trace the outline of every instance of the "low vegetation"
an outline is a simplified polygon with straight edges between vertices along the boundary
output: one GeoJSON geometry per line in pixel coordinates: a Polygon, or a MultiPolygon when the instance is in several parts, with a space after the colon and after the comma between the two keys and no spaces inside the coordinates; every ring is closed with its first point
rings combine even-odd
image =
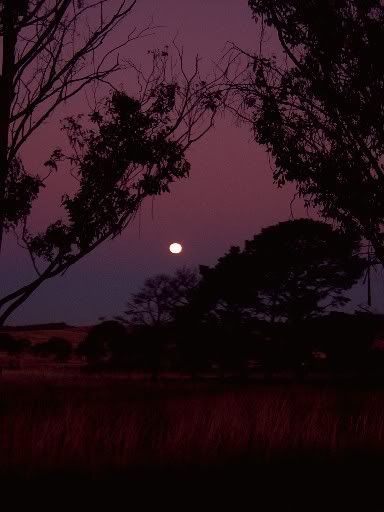
{"type": "Polygon", "coordinates": [[[268,465],[282,459],[292,462],[299,459],[336,461],[352,455],[382,457],[384,448],[384,427],[383,390],[363,390],[291,385],[283,387],[262,385],[248,388],[224,388],[213,385],[170,384],[154,387],[149,384],[87,377],[87,381],[36,380],[32,386],[9,380],[2,383],[0,399],[0,472],[4,474],[17,473],[27,476],[40,471],[54,471],[70,469],[96,475],[104,471],[124,471],[134,468],[209,465],[213,466],[241,460],[268,465]]]}

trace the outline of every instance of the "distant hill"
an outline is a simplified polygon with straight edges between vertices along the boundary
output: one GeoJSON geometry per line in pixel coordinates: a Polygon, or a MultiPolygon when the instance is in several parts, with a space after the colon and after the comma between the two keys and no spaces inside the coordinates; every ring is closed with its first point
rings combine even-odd
{"type": "Polygon", "coordinates": [[[59,323],[35,324],[30,325],[10,326],[5,326],[0,328],[0,332],[7,332],[17,339],[29,339],[34,344],[48,341],[52,337],[59,337],[68,340],[75,348],[81,340],[82,341],[89,331],[92,326],[70,326],[63,322],[59,323]]]}

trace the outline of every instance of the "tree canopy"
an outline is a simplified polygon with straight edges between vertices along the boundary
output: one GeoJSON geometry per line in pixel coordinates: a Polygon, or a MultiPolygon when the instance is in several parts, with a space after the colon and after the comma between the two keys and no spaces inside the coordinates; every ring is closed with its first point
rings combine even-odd
{"type": "Polygon", "coordinates": [[[246,241],[244,249],[233,247],[213,268],[202,267],[203,278],[201,288],[209,296],[216,312],[221,313],[236,312],[271,321],[284,321],[295,322],[320,314],[328,309],[344,305],[350,300],[343,294],[361,278],[366,263],[359,255],[359,239],[334,228],[328,224],[310,219],[296,219],[265,228],[251,240],[246,241]]]}
{"type": "Polygon", "coordinates": [[[225,93],[218,76],[201,77],[198,57],[187,73],[182,49],[174,46],[147,51],[152,62],[147,73],[129,58],[121,59],[118,54],[130,42],[148,33],[149,28],[127,30],[125,41],[110,45],[104,54],[101,49],[110,35],[131,13],[137,1],[120,0],[116,3],[111,0],[30,0],[17,2],[0,2],[0,29],[3,42],[2,53],[0,123],[0,251],[4,241],[3,233],[15,234],[19,243],[29,254],[35,275],[30,281],[0,298],[0,325],[46,280],[61,274],[105,241],[121,233],[133,219],[145,198],[167,192],[172,181],[188,176],[189,168],[186,153],[214,124],[216,114],[220,111],[225,93]],[[67,116],[62,126],[66,139],[45,156],[45,163],[37,174],[31,173],[20,152],[24,145],[60,106],[91,85],[95,100],[89,115],[67,116]],[[75,192],[62,191],[61,212],[57,218],[49,218],[45,230],[36,234],[30,224],[32,208],[42,188],[48,186],[50,174],[63,169],[74,178],[75,192]],[[110,79],[114,73],[129,68],[136,81],[131,93],[115,87],[110,79]],[[101,84],[108,89],[107,99],[102,100],[94,87],[101,84]]]}
{"type": "Polygon", "coordinates": [[[257,47],[247,52],[236,49],[241,56],[246,56],[247,66],[235,85],[239,100],[235,108],[238,115],[252,126],[256,141],[266,147],[274,163],[273,175],[276,183],[280,186],[287,182],[296,182],[298,193],[307,203],[316,207],[325,218],[333,219],[350,229],[355,229],[372,244],[380,261],[384,263],[384,243],[382,229],[384,218],[384,170],[383,166],[384,146],[384,97],[382,93],[384,85],[384,62],[382,58],[384,43],[384,7],[380,0],[303,0],[249,0],[249,4],[260,31],[257,47]],[[271,40],[276,40],[282,52],[273,51],[271,40]]]}

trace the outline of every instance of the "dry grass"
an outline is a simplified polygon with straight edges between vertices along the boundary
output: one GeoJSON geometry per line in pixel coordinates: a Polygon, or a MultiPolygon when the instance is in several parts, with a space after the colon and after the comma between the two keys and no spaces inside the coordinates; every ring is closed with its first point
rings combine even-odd
{"type": "Polygon", "coordinates": [[[2,473],[20,472],[26,475],[41,471],[71,469],[96,474],[102,471],[165,466],[210,466],[238,460],[270,463],[279,458],[321,458],[336,459],[353,453],[380,456],[384,448],[384,392],[355,390],[309,388],[292,385],[284,388],[260,386],[239,389],[199,388],[190,384],[154,385],[105,378],[87,377],[85,381],[80,378],[76,379],[40,379],[20,381],[3,379],[0,389],[0,469],[2,473]]]}

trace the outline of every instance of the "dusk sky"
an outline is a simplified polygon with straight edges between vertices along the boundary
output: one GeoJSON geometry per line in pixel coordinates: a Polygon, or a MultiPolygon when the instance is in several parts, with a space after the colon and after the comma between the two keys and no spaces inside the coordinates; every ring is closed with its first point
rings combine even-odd
{"type": "MultiPolygon", "coordinates": [[[[95,323],[100,316],[109,317],[121,313],[131,292],[136,291],[146,278],[157,273],[171,273],[181,266],[196,267],[200,264],[211,265],[233,245],[240,245],[265,226],[289,219],[291,201],[294,188],[290,186],[280,190],[273,184],[271,171],[265,150],[253,142],[250,130],[235,125],[229,116],[218,121],[214,130],[192,148],[188,156],[192,166],[190,178],[174,184],[170,193],[154,199],[153,208],[150,200],[145,204],[139,217],[120,237],[108,242],[70,269],[65,275],[43,285],[7,322],[13,324],[65,321],[70,324],[86,325],[95,323]],[[170,255],[168,247],[172,241],[182,242],[184,250],[181,255],[170,255]]],[[[187,59],[192,59],[196,53],[205,59],[204,64],[208,68],[211,60],[218,60],[227,41],[232,41],[244,48],[253,48],[257,39],[257,32],[246,0],[139,0],[134,13],[113,37],[118,41],[124,37],[124,32],[133,25],[144,26],[152,19],[157,28],[154,35],[129,46],[125,50],[126,56],[138,62],[146,62],[148,50],[170,42],[177,35],[177,42],[184,47],[187,59]]],[[[24,152],[23,156],[28,168],[38,170],[56,145],[60,145],[59,118],[74,113],[88,111],[84,97],[79,97],[46,124],[24,152]]],[[[26,255],[10,238],[2,254],[4,274],[3,285],[10,292],[16,284],[23,284],[33,274],[26,255]]],[[[47,191],[34,212],[34,222],[37,227],[52,219],[55,207],[70,182],[64,171],[60,172],[48,183],[47,191]]],[[[373,292],[374,304],[379,311],[384,309],[382,280],[376,279],[373,292]]],[[[365,291],[360,288],[353,294],[355,304],[365,301],[365,291]]],[[[296,217],[307,215],[301,204],[295,203],[293,212],[296,217]]],[[[120,75],[118,81],[123,82],[127,91],[133,90],[129,78],[120,75]]]]}

